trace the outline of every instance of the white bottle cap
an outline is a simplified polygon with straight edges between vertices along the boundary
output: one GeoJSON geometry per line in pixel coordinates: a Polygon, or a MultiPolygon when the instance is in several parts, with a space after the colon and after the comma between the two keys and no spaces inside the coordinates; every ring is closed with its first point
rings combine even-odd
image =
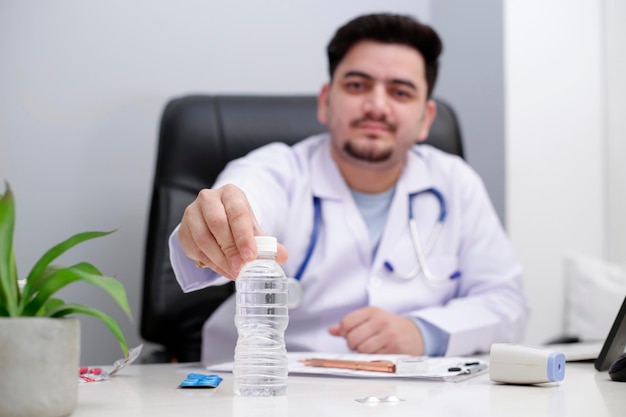
{"type": "Polygon", "coordinates": [[[268,252],[277,253],[277,238],[270,236],[255,236],[256,243],[258,252],[268,252]]]}

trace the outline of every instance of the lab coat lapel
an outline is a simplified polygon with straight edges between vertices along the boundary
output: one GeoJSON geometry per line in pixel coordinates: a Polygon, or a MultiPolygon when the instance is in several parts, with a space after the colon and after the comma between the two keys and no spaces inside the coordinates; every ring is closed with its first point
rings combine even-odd
{"type": "MultiPolygon", "coordinates": [[[[312,190],[313,195],[321,198],[322,222],[322,228],[334,220],[336,226],[342,225],[353,235],[361,261],[365,264],[369,264],[371,260],[369,238],[367,228],[357,208],[348,186],[331,156],[329,139],[324,146],[319,147],[315,152],[311,160],[312,190]]],[[[342,227],[326,227],[326,233],[321,234],[332,240],[337,240],[337,232],[341,233],[342,227]]]]}
{"type": "Polygon", "coordinates": [[[330,138],[323,145],[316,148],[311,158],[311,177],[312,191],[313,195],[325,199],[339,201],[344,199],[349,190],[346,183],[341,174],[331,155],[330,148],[330,138]]]}

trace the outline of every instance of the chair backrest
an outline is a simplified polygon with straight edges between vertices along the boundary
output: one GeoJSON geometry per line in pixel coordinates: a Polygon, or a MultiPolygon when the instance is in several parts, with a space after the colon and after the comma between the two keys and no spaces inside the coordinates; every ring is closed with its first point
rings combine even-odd
{"type": "MultiPolygon", "coordinates": [[[[141,322],[141,336],[147,341],[163,345],[166,359],[183,362],[200,361],[202,325],[212,313],[233,291],[233,283],[184,294],[177,283],[170,264],[167,241],[169,236],[181,219],[185,207],[193,201],[200,189],[210,187],[228,162],[268,143],[277,141],[293,144],[310,135],[322,132],[326,129],[316,120],[317,102],[316,96],[226,96],[192,95],[172,99],[165,107],[161,120],[157,157],[145,250],[143,292],[141,322]]],[[[427,142],[445,151],[464,156],[459,125],[453,108],[437,99],[438,111],[427,142]]]]}

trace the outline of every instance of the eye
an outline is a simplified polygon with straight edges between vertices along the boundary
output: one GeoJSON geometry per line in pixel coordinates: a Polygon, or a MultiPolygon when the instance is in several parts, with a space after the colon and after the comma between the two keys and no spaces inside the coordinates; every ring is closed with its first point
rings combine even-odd
{"type": "Polygon", "coordinates": [[[353,92],[357,92],[362,91],[366,88],[363,82],[357,81],[349,81],[344,84],[344,85],[347,91],[353,92]]]}
{"type": "Polygon", "coordinates": [[[397,88],[393,88],[391,92],[392,96],[397,98],[401,100],[408,100],[412,99],[414,95],[412,91],[410,91],[407,89],[397,88]]]}

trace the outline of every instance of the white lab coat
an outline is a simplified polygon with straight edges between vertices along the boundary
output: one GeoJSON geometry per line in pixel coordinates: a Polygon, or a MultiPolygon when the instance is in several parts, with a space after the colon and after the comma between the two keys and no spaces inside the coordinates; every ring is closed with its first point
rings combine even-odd
{"type": "MultiPolygon", "coordinates": [[[[322,223],[315,249],[301,281],[304,291],[301,307],[291,311],[285,337],[288,351],[349,352],[345,339],[328,334],[328,327],[336,324],[347,313],[366,306],[375,306],[397,314],[419,318],[449,333],[447,356],[487,352],[493,342],[517,342],[522,339],[528,315],[527,301],[522,291],[522,269],[503,230],[480,178],[461,158],[444,153],[428,145],[416,145],[408,155],[407,163],[397,184],[384,231],[375,258],[372,257],[367,227],[337,167],[331,158],[329,136],[322,134],[307,139],[291,147],[281,144],[267,145],[228,165],[217,181],[215,188],[230,182],[244,189],[259,222],[267,234],[275,236],[289,251],[289,260],[283,266],[287,275],[293,276],[304,258],[313,228],[313,195],[321,197],[322,223]],[[408,226],[408,194],[432,187],[443,193],[447,207],[447,217],[440,235],[427,261],[433,274],[448,277],[458,270],[460,278],[442,283],[431,283],[421,274],[410,280],[400,279],[387,272],[382,263],[390,261],[398,271],[409,272],[417,262],[408,226]]],[[[203,330],[203,363],[232,359],[237,335],[234,323],[234,297],[230,297],[209,319],[203,330]]],[[[169,242],[173,268],[184,292],[227,282],[208,269],[198,269],[179,247],[176,229],[169,242]]],[[[416,197],[413,205],[422,247],[428,239],[441,209],[433,194],[422,194],[416,197]]]]}

